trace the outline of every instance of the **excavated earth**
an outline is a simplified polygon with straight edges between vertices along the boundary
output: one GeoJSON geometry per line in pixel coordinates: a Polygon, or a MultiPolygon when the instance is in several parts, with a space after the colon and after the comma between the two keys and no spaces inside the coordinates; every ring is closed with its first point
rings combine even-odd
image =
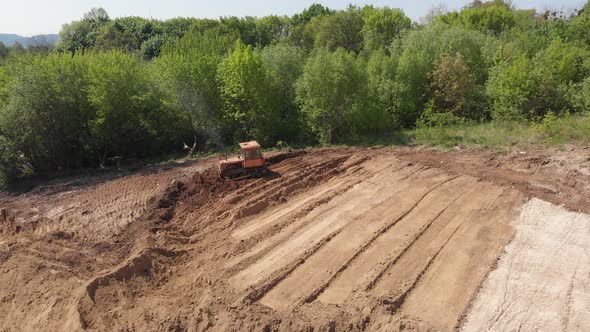
{"type": "Polygon", "coordinates": [[[112,174],[72,178],[48,183],[24,194],[0,193],[0,331],[191,331],[278,330],[491,331],[539,330],[590,331],[590,149],[577,147],[553,148],[530,147],[501,152],[460,148],[445,152],[421,148],[330,148],[270,154],[271,174],[265,178],[230,181],[217,178],[214,158],[112,174]]]}

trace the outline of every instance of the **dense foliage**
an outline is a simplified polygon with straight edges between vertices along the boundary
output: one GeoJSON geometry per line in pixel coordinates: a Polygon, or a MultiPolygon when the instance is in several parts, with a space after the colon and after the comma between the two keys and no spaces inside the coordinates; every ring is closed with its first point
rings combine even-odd
{"type": "Polygon", "coordinates": [[[543,118],[590,111],[590,4],[570,13],[514,9],[509,3],[498,0],[488,2],[474,1],[458,12],[431,12],[422,24],[414,23],[399,9],[366,6],[334,11],[317,4],[292,17],[224,17],[218,20],[181,18],[163,21],[131,17],[111,19],[104,9],[93,9],[80,20],[64,25],[56,49],[15,46],[7,47],[0,43],[0,180],[15,181],[30,175],[48,175],[57,171],[113,164],[115,159],[143,158],[182,150],[185,145],[194,151],[219,151],[242,140],[256,139],[270,147],[280,141],[292,144],[334,143],[355,137],[415,127],[435,127],[486,121],[543,121],[543,118]]]}

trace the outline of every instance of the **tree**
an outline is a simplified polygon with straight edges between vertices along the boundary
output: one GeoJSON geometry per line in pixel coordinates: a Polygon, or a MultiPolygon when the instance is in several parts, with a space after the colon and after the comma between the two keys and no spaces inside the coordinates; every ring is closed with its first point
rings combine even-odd
{"type": "Polygon", "coordinates": [[[230,39],[211,30],[205,33],[189,33],[182,38],[172,43],[166,44],[163,48],[161,57],[155,61],[161,75],[168,94],[166,103],[179,110],[183,113],[195,150],[201,150],[208,139],[212,140],[217,147],[222,147],[224,143],[221,133],[221,113],[222,103],[217,78],[217,70],[227,47],[231,44],[230,39]]]}
{"type": "Polygon", "coordinates": [[[540,65],[548,69],[557,80],[564,83],[571,82],[580,82],[586,77],[590,75],[590,63],[586,61],[590,58],[590,49],[578,46],[572,43],[566,43],[559,39],[553,39],[550,45],[543,51],[538,54],[540,65]]]}
{"type": "Polygon", "coordinates": [[[84,79],[86,71],[86,65],[83,59],[59,55],[49,56],[36,56],[15,66],[13,70],[14,79],[10,83],[10,87],[7,93],[7,104],[1,111],[0,134],[9,141],[12,149],[22,156],[23,161],[31,171],[37,174],[46,174],[53,170],[79,167],[84,161],[83,144],[87,137],[84,124],[90,114],[86,100],[84,79]]]}
{"type": "Polygon", "coordinates": [[[365,127],[377,130],[381,130],[394,127],[398,127],[401,125],[396,121],[397,105],[397,97],[395,93],[398,89],[396,79],[399,54],[394,54],[388,55],[385,50],[376,50],[371,53],[367,62],[366,70],[367,74],[367,94],[368,98],[366,108],[369,115],[365,127]]]}
{"type": "Polygon", "coordinates": [[[480,32],[470,31],[460,27],[453,27],[437,22],[423,29],[413,31],[404,39],[398,65],[395,89],[397,104],[395,117],[397,122],[406,127],[412,127],[420,115],[427,101],[430,82],[428,75],[435,68],[435,60],[443,54],[455,54],[460,51],[464,61],[477,84],[484,84],[487,78],[489,65],[483,53],[483,47],[485,43],[485,38],[480,32]]]}
{"type": "Polygon", "coordinates": [[[101,8],[92,8],[89,12],[85,13],[83,19],[89,21],[95,21],[106,22],[110,21],[110,19],[108,14],[105,9],[101,8]]]}
{"type": "Polygon", "coordinates": [[[220,64],[218,68],[217,77],[219,81],[224,110],[223,117],[227,125],[233,129],[235,140],[245,140],[256,138],[264,142],[269,137],[270,125],[276,122],[276,111],[268,106],[268,86],[269,80],[260,55],[254,52],[252,47],[244,44],[238,40],[235,44],[234,48],[220,64]]]}
{"type": "Polygon", "coordinates": [[[304,61],[304,56],[302,51],[297,47],[282,44],[266,47],[260,53],[262,61],[269,77],[269,90],[267,94],[269,101],[269,107],[275,110],[278,115],[277,122],[271,134],[276,138],[283,141],[290,141],[296,137],[300,132],[301,126],[298,106],[295,101],[295,83],[301,74],[304,61]]]}
{"type": "Polygon", "coordinates": [[[275,44],[281,40],[285,40],[288,36],[289,17],[283,17],[277,16],[271,15],[273,16],[266,16],[256,20],[256,35],[257,45],[260,47],[264,47],[275,44]]]}
{"type": "Polygon", "coordinates": [[[64,24],[61,31],[59,33],[59,40],[58,49],[62,51],[69,52],[73,55],[77,52],[83,52],[95,46],[97,36],[99,35],[102,28],[105,25],[111,20],[105,10],[101,8],[93,8],[92,10],[85,14],[83,19],[78,21],[74,21],[68,24],[64,24]]]}
{"type": "Polygon", "coordinates": [[[7,57],[9,53],[9,48],[5,46],[5,44],[1,42],[0,43],[0,59],[3,59],[7,57]]]}
{"type": "Polygon", "coordinates": [[[96,111],[95,117],[90,121],[89,126],[92,138],[90,142],[97,154],[101,166],[105,165],[108,157],[115,155],[123,156],[148,155],[145,151],[149,151],[150,145],[158,133],[158,117],[154,114],[163,111],[158,106],[159,95],[140,60],[130,55],[117,51],[111,51],[94,56],[89,69],[88,99],[91,105],[96,111]]]}
{"type": "Polygon", "coordinates": [[[437,112],[450,113],[459,117],[475,119],[483,118],[486,115],[481,112],[483,108],[481,104],[482,100],[482,96],[481,92],[483,88],[477,85],[474,77],[460,52],[453,55],[445,54],[435,61],[435,69],[429,74],[430,82],[430,97],[434,107],[437,112]]]}
{"type": "Polygon", "coordinates": [[[535,67],[532,61],[528,59],[525,55],[520,55],[511,63],[505,62],[500,64],[492,69],[489,81],[487,83],[487,91],[492,103],[492,115],[494,119],[499,120],[532,119],[533,117],[542,115],[549,110],[546,105],[541,105],[537,102],[552,82],[544,82],[535,67]]]}
{"type": "Polygon", "coordinates": [[[501,0],[495,0],[486,2],[474,1],[459,12],[451,12],[441,15],[436,16],[434,20],[454,26],[461,26],[471,30],[475,30],[486,33],[490,33],[498,36],[503,32],[508,31],[517,24],[516,19],[515,12],[508,3],[501,0]]]}
{"type": "Polygon", "coordinates": [[[220,18],[220,26],[226,33],[236,35],[241,41],[247,45],[254,46],[261,45],[260,40],[257,38],[260,36],[257,30],[257,22],[254,17],[250,17],[240,18],[234,16],[232,17],[226,17],[220,18]]]}
{"type": "Polygon", "coordinates": [[[356,98],[359,87],[362,82],[362,72],[357,65],[356,59],[354,55],[341,48],[332,53],[324,47],[315,51],[305,64],[302,76],[297,82],[297,99],[303,113],[306,117],[310,128],[320,137],[321,141],[330,144],[334,142],[336,132],[345,120],[346,113],[350,110],[356,98]]]}
{"type": "Polygon", "coordinates": [[[499,1],[483,2],[475,2],[462,11],[460,15],[462,21],[465,26],[471,29],[475,29],[484,32],[491,32],[497,35],[504,31],[507,31],[515,25],[515,20],[514,13],[508,4],[500,0],[499,1]]]}
{"type": "Polygon", "coordinates": [[[21,43],[17,41],[11,47],[11,52],[13,55],[18,56],[22,55],[26,53],[26,49],[24,47],[21,43]]]}
{"type": "Polygon", "coordinates": [[[59,34],[59,40],[58,49],[62,51],[71,53],[72,55],[79,51],[82,53],[94,46],[95,40],[95,34],[97,33],[94,29],[93,24],[85,20],[80,21],[75,21],[69,24],[64,24],[59,34]]]}
{"type": "Polygon", "coordinates": [[[314,39],[315,34],[313,26],[317,26],[320,21],[318,18],[312,22],[312,19],[333,14],[333,11],[328,8],[316,3],[311,5],[309,8],[305,9],[302,13],[296,14],[292,17],[289,34],[289,40],[295,45],[300,47],[305,50],[312,50],[314,39]]]}
{"type": "Polygon", "coordinates": [[[313,20],[319,20],[316,32],[315,41],[316,48],[322,47],[326,47],[330,50],[335,50],[340,47],[358,54],[363,49],[363,37],[362,32],[364,25],[364,21],[360,11],[357,7],[351,6],[345,11],[339,11],[332,15],[317,17],[313,20]]]}
{"type": "Polygon", "coordinates": [[[122,29],[121,29],[120,25],[110,22],[101,27],[95,40],[94,47],[96,50],[103,51],[118,50],[130,52],[138,49],[140,43],[138,38],[130,32],[122,29]]]}
{"type": "Polygon", "coordinates": [[[390,46],[394,39],[400,35],[402,31],[411,28],[411,19],[406,16],[402,10],[398,9],[394,9],[387,7],[377,9],[372,7],[363,8],[364,26],[362,32],[364,39],[364,45],[367,50],[385,49],[390,46]]]}

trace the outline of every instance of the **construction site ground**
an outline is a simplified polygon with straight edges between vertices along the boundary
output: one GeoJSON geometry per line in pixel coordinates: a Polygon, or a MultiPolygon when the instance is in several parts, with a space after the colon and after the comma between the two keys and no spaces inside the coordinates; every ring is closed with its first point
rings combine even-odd
{"type": "Polygon", "coordinates": [[[239,181],[220,180],[215,169],[216,158],[89,176],[80,176],[47,183],[25,193],[0,193],[0,331],[196,331],[273,330],[494,331],[590,331],[590,149],[581,147],[550,148],[533,146],[502,152],[471,148],[440,151],[424,148],[327,148],[269,153],[270,176],[239,181]]]}

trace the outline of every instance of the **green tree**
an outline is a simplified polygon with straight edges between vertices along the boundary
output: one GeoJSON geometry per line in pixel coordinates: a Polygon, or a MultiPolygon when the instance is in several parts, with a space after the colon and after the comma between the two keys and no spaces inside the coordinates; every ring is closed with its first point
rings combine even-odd
{"type": "Polygon", "coordinates": [[[365,126],[377,130],[401,126],[396,121],[395,115],[397,112],[397,95],[394,93],[399,90],[397,86],[398,83],[396,79],[399,54],[396,53],[389,55],[383,50],[376,50],[370,54],[367,64],[366,73],[367,71],[367,92],[368,100],[367,111],[370,115],[370,124],[365,126]]]}
{"type": "Polygon", "coordinates": [[[100,28],[94,44],[94,48],[101,51],[118,50],[130,52],[136,50],[139,46],[139,42],[138,38],[128,31],[121,29],[121,27],[113,22],[109,22],[100,28]]]}
{"type": "Polygon", "coordinates": [[[460,18],[464,26],[470,29],[474,29],[484,32],[490,32],[497,35],[512,28],[516,23],[514,13],[508,4],[501,0],[495,0],[497,1],[483,2],[476,2],[469,7],[460,12],[460,18]]]}
{"type": "Polygon", "coordinates": [[[355,56],[341,48],[332,53],[324,47],[315,51],[313,55],[307,60],[301,77],[297,83],[297,99],[303,113],[306,117],[310,128],[320,137],[321,141],[330,144],[334,142],[336,132],[343,123],[347,114],[351,109],[357,96],[362,79],[362,70],[359,69],[355,56]]]}
{"type": "Polygon", "coordinates": [[[284,141],[291,141],[299,135],[301,127],[298,106],[295,101],[295,83],[301,74],[304,61],[304,56],[302,51],[298,47],[281,44],[265,48],[260,53],[262,61],[269,77],[269,90],[267,94],[270,107],[278,113],[278,123],[276,124],[272,133],[273,138],[284,141]]]}
{"type": "Polygon", "coordinates": [[[93,8],[91,11],[85,14],[83,19],[79,21],[75,21],[68,24],[64,24],[59,34],[59,40],[58,49],[62,51],[69,52],[73,54],[79,51],[83,52],[95,46],[97,36],[99,35],[101,28],[109,22],[110,18],[104,9],[100,8],[93,8]]]}
{"type": "Polygon", "coordinates": [[[223,141],[221,133],[221,113],[222,103],[217,78],[217,70],[220,63],[230,42],[229,38],[220,35],[214,31],[209,31],[205,33],[191,32],[175,42],[166,44],[163,48],[161,57],[156,60],[168,97],[165,102],[172,107],[181,111],[185,119],[186,127],[190,128],[190,137],[196,150],[203,148],[207,140],[212,140],[219,147],[223,145],[223,141]]]}
{"type": "Polygon", "coordinates": [[[6,98],[7,102],[1,113],[0,130],[2,135],[26,162],[30,170],[38,174],[46,174],[52,170],[78,167],[83,163],[84,157],[83,149],[87,133],[84,125],[90,113],[86,100],[84,80],[87,66],[83,58],[58,55],[33,57],[15,65],[13,69],[14,78],[10,83],[6,98]]]}
{"type": "Polygon", "coordinates": [[[88,12],[84,14],[84,20],[91,21],[95,21],[106,22],[110,21],[109,15],[108,14],[104,8],[97,7],[99,8],[93,8],[88,12]]]}
{"type": "Polygon", "coordinates": [[[482,34],[476,31],[470,31],[460,27],[450,27],[446,24],[434,23],[424,29],[412,31],[404,40],[397,70],[395,93],[397,100],[396,115],[396,121],[406,128],[414,125],[428,99],[428,94],[430,83],[429,75],[435,67],[435,61],[443,54],[452,54],[461,53],[464,61],[477,84],[483,84],[487,80],[489,64],[483,51],[486,40],[482,34]]]}
{"type": "Polygon", "coordinates": [[[547,85],[541,79],[532,61],[523,55],[519,55],[512,63],[504,62],[493,68],[492,67],[490,78],[487,84],[487,92],[490,97],[492,104],[492,115],[494,119],[499,120],[530,119],[537,115],[542,115],[543,111],[535,108],[535,103],[536,95],[543,89],[539,88],[542,84],[547,85]]]}
{"type": "Polygon", "coordinates": [[[86,50],[94,46],[92,24],[87,21],[83,20],[69,23],[70,24],[64,24],[59,34],[59,40],[58,49],[64,52],[68,52],[74,54],[78,51],[84,52],[86,50]]]}
{"type": "Polygon", "coordinates": [[[226,125],[233,130],[235,140],[245,140],[253,138],[266,142],[272,129],[269,125],[276,123],[277,111],[268,107],[268,89],[269,83],[268,76],[261,58],[259,54],[253,51],[251,46],[247,46],[238,40],[235,44],[234,48],[220,64],[218,68],[217,76],[220,86],[224,112],[223,117],[226,125]]]}
{"type": "Polygon", "coordinates": [[[1,42],[0,43],[0,59],[4,59],[4,58],[8,57],[9,53],[9,48],[5,46],[5,44],[1,42]]]}
{"type": "Polygon", "coordinates": [[[385,49],[389,47],[395,38],[400,36],[401,32],[411,27],[411,19],[406,16],[402,10],[398,9],[394,9],[387,7],[380,8],[368,7],[363,8],[364,26],[362,32],[364,39],[364,45],[367,50],[385,49]]]}
{"type": "Polygon", "coordinates": [[[88,99],[92,107],[96,110],[96,114],[89,124],[91,139],[90,143],[97,154],[101,166],[105,165],[109,157],[114,155],[123,156],[137,156],[148,155],[147,151],[158,134],[158,129],[159,118],[157,113],[163,111],[159,107],[158,101],[160,96],[150,77],[146,67],[137,58],[118,51],[111,51],[93,56],[89,70],[89,76],[88,99]]]}
{"type": "Polygon", "coordinates": [[[337,12],[332,15],[313,18],[319,21],[316,32],[315,43],[315,47],[326,47],[333,51],[340,47],[358,54],[363,49],[363,36],[362,32],[364,25],[364,21],[359,8],[350,5],[347,10],[337,12]]]}
{"type": "Polygon", "coordinates": [[[298,46],[305,50],[310,50],[312,49],[315,36],[315,28],[321,20],[319,19],[312,20],[312,19],[333,14],[334,12],[328,8],[316,3],[311,5],[309,8],[305,9],[302,13],[296,14],[292,17],[289,32],[289,40],[296,46],[298,46]]]}

